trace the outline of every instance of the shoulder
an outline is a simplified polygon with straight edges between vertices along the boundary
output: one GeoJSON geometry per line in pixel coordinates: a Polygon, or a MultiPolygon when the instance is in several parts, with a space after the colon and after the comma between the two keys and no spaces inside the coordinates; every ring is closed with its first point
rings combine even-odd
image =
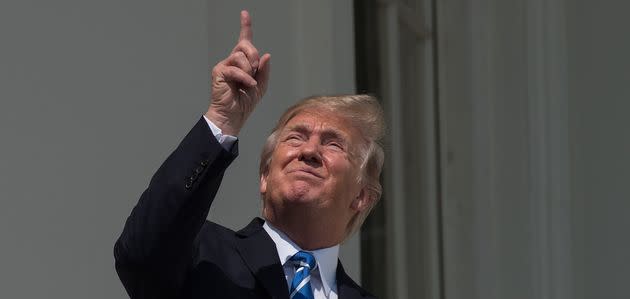
{"type": "Polygon", "coordinates": [[[196,243],[200,244],[209,245],[217,243],[225,245],[233,244],[236,235],[235,231],[231,229],[211,221],[206,220],[196,237],[196,243]]]}
{"type": "MultiPolygon", "coordinates": [[[[228,256],[239,256],[239,248],[242,247],[242,239],[247,238],[252,235],[256,235],[262,228],[263,221],[259,218],[255,218],[249,225],[237,232],[231,229],[211,221],[206,220],[195,239],[195,260],[213,260],[220,261],[224,259],[228,256]]],[[[257,245],[264,246],[266,243],[258,241],[257,245]]]]}

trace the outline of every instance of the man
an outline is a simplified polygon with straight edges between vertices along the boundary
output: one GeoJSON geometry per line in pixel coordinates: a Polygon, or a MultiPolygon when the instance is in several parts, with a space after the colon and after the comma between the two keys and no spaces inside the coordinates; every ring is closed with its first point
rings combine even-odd
{"type": "Polygon", "coordinates": [[[373,298],[347,275],[338,259],[339,244],[359,227],[380,196],[379,177],[383,161],[383,150],[377,142],[382,135],[383,121],[381,108],[373,98],[361,95],[318,97],[309,98],[288,109],[278,122],[263,148],[260,166],[260,191],[263,201],[263,219],[256,218],[245,228],[237,232],[205,220],[226,168],[237,155],[236,137],[266,89],[270,70],[270,54],[260,56],[252,43],[251,21],[247,12],[242,11],[239,41],[229,56],[215,66],[212,72],[212,100],[208,111],[157,171],[127,221],[123,232],[115,246],[116,269],[131,298],[373,298]]]}

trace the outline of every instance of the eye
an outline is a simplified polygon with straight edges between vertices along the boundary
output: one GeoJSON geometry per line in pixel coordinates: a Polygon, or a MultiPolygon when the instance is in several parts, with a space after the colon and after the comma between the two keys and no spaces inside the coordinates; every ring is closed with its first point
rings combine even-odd
{"type": "Polygon", "coordinates": [[[339,142],[335,141],[330,141],[326,144],[329,146],[335,148],[339,150],[344,150],[344,149],[343,145],[339,142]]]}
{"type": "Polygon", "coordinates": [[[301,140],[301,136],[298,134],[291,134],[287,136],[285,140],[301,140]]]}
{"type": "Polygon", "coordinates": [[[284,142],[286,142],[291,145],[296,145],[300,144],[303,140],[303,136],[301,134],[295,133],[291,133],[284,138],[284,142]]]}

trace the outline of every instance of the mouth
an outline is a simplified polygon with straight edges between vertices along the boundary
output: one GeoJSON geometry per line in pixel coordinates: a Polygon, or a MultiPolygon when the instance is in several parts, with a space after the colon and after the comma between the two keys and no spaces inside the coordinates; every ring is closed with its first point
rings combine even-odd
{"type": "Polygon", "coordinates": [[[304,174],[309,176],[313,176],[317,178],[323,178],[323,176],[322,176],[313,170],[312,169],[304,168],[297,168],[299,169],[294,169],[288,172],[291,173],[300,174],[304,174]]]}

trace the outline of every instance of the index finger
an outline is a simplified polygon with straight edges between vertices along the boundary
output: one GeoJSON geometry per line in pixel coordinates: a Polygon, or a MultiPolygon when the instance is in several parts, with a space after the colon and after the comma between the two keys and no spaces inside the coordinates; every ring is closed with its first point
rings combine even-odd
{"type": "Polygon", "coordinates": [[[249,14],[246,10],[242,10],[240,16],[240,30],[239,41],[243,40],[247,40],[251,41],[253,35],[251,27],[251,19],[249,14]]]}

